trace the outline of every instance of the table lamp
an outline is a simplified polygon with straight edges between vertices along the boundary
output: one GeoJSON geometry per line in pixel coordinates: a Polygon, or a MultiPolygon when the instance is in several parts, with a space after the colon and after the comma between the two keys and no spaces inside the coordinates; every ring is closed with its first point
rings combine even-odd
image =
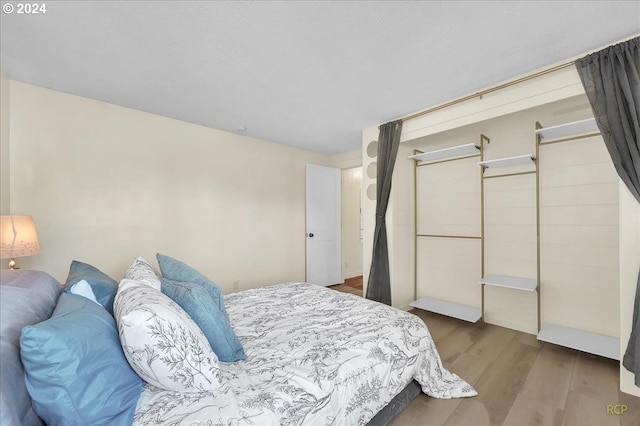
{"type": "Polygon", "coordinates": [[[10,258],[9,267],[16,270],[16,265],[15,258],[34,255],[40,253],[40,248],[36,231],[32,216],[28,215],[6,215],[0,216],[0,258],[10,258]]]}

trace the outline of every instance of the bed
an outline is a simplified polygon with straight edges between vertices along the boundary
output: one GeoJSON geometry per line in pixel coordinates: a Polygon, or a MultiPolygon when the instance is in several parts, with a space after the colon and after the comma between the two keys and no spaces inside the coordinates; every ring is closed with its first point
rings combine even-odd
{"type": "MultiPolygon", "coordinates": [[[[129,410],[110,417],[98,417],[93,424],[176,425],[206,424],[217,425],[245,424],[250,425],[365,425],[386,424],[420,391],[438,399],[474,396],[476,391],[462,379],[444,368],[425,324],[417,316],[359,297],[306,283],[296,282],[266,286],[225,295],[222,306],[245,357],[235,362],[214,361],[215,387],[192,390],[163,388],[151,379],[142,381],[145,372],[137,370],[129,378],[128,396],[118,395],[131,406],[129,410]]],[[[75,294],[58,296],[53,279],[45,273],[2,271],[3,329],[2,424],[39,424],[38,414],[43,414],[42,400],[60,399],[56,396],[37,394],[43,386],[41,382],[34,382],[30,370],[37,370],[26,354],[21,354],[26,373],[21,373],[15,356],[9,360],[7,346],[20,347],[18,331],[21,326],[30,331],[50,315],[70,321],[62,305],[72,303],[74,311],[90,309],[92,315],[100,316],[100,324],[110,322],[99,302],[106,297],[97,289],[94,302],[75,294]],[[36,294],[47,294],[46,305],[39,315],[21,318],[11,331],[5,331],[6,290],[17,287],[37,288],[36,294]],[[27,391],[12,392],[9,399],[4,373],[10,361],[16,377],[26,374],[27,391]],[[29,396],[33,397],[34,412],[29,405],[29,396]],[[5,346],[7,332],[13,336],[5,346]]],[[[172,354],[148,351],[148,345],[135,347],[123,326],[127,304],[145,303],[162,293],[133,279],[120,281],[113,311],[115,318],[104,332],[112,337],[103,339],[114,349],[114,339],[134,370],[133,357],[145,353],[147,363],[172,354]],[[130,296],[125,289],[143,287],[137,297],[130,296]]],[[[97,381],[105,388],[96,393],[96,397],[108,398],[106,386],[96,378],[101,372],[91,371],[86,381],[97,381]]],[[[65,423],[69,408],[53,417],[47,412],[48,422],[65,423]]],[[[99,405],[94,401],[69,402],[74,408],[99,405]]],[[[165,320],[167,315],[155,313],[153,318],[165,320]]],[[[26,302],[24,295],[17,295],[24,306],[26,302]]],[[[116,362],[123,363],[117,356],[108,356],[116,362]]],[[[74,332],[71,338],[75,339],[83,333],[74,332]]],[[[23,343],[23,352],[29,351],[28,344],[23,343]]],[[[78,398],[87,398],[86,390],[78,398]]]]}

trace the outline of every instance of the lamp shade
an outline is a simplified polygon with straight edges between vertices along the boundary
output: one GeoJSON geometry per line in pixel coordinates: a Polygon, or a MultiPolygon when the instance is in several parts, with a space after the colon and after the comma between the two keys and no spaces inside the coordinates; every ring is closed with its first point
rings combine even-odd
{"type": "Polygon", "coordinates": [[[15,216],[0,216],[0,258],[11,258],[28,256],[40,253],[40,247],[33,219],[31,215],[15,216]]]}

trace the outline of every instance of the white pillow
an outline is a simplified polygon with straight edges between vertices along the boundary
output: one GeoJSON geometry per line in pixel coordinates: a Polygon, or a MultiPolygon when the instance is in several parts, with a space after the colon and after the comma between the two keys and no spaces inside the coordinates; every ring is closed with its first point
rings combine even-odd
{"type": "Polygon", "coordinates": [[[142,257],[136,257],[124,276],[125,278],[139,281],[152,287],[158,290],[161,290],[161,286],[160,273],[147,261],[142,257]]]}
{"type": "Polygon", "coordinates": [[[124,278],[120,283],[114,302],[114,316],[117,322],[121,344],[125,355],[133,370],[147,382],[162,389],[184,392],[214,390],[220,386],[220,373],[217,358],[205,336],[199,328],[182,308],[161,292],[142,282],[124,278]]]}
{"type": "Polygon", "coordinates": [[[101,306],[102,306],[97,300],[92,289],[90,285],[87,281],[83,279],[74,284],[70,290],[70,293],[82,296],[88,299],[101,306]]]}

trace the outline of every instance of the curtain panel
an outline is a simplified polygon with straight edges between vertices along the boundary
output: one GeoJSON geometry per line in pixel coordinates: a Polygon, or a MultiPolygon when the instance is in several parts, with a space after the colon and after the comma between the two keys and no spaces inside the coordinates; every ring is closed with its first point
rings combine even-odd
{"type": "MultiPolygon", "coordinates": [[[[590,103],[599,128],[618,175],[640,204],[640,36],[630,40],[607,48],[576,61],[576,66],[590,103]]],[[[623,359],[624,367],[634,373],[636,387],[640,385],[640,272],[639,270],[635,297],[632,330],[623,359]]]]}
{"type": "Polygon", "coordinates": [[[372,259],[365,298],[391,305],[391,295],[386,222],[386,215],[391,189],[392,177],[400,141],[403,120],[397,120],[379,126],[380,131],[378,140],[377,163],[377,182],[376,215],[372,259]]]}

